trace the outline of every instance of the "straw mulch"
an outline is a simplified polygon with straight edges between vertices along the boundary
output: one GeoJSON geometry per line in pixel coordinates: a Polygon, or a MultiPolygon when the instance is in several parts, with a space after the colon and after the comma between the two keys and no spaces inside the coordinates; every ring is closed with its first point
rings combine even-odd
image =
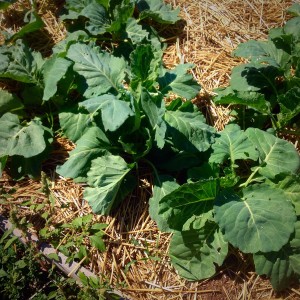
{"type": "MultiPolygon", "coordinates": [[[[261,278],[254,273],[251,260],[237,252],[233,251],[224,265],[213,278],[199,282],[189,282],[179,277],[171,266],[167,255],[170,235],[159,232],[155,224],[150,218],[148,212],[148,201],[152,191],[151,176],[147,169],[141,171],[138,188],[127,198],[116,213],[108,217],[94,216],[95,221],[107,222],[107,252],[101,253],[87,245],[93,258],[89,266],[106,283],[120,290],[130,299],[253,299],[300,299],[300,291],[298,287],[293,287],[281,294],[276,294],[267,280],[261,278]]],[[[172,67],[181,62],[190,62],[195,64],[193,74],[202,87],[202,91],[195,101],[206,114],[209,121],[218,129],[222,129],[228,120],[227,110],[223,107],[216,107],[211,100],[214,88],[228,84],[231,68],[241,61],[231,57],[232,50],[241,42],[251,39],[265,39],[270,28],[283,25],[286,19],[285,9],[291,5],[292,1],[272,0],[268,1],[254,0],[203,0],[168,0],[175,7],[180,6],[183,21],[171,29],[166,29],[166,40],[169,44],[164,57],[166,66],[172,67]]],[[[52,160],[47,162],[44,168],[51,182],[50,190],[55,202],[52,221],[52,225],[71,222],[75,217],[91,213],[91,209],[82,197],[82,187],[69,180],[57,177],[54,171],[55,165],[63,163],[67,156],[67,152],[74,147],[67,141],[58,137],[52,160]]],[[[7,203],[0,208],[0,213],[6,214],[25,199],[31,199],[35,203],[42,203],[48,200],[41,191],[42,185],[40,181],[26,180],[16,183],[4,176],[0,182],[7,190],[15,190],[7,203]]],[[[64,37],[65,31],[55,16],[56,8],[48,5],[50,1],[38,0],[41,13],[46,24],[43,34],[49,38],[40,48],[46,54],[50,46],[64,37]]],[[[42,225],[37,215],[32,215],[26,207],[19,206],[17,214],[24,216],[38,229],[42,225]]],[[[13,14],[11,20],[2,18],[0,27],[4,28],[14,18],[13,14]]]]}

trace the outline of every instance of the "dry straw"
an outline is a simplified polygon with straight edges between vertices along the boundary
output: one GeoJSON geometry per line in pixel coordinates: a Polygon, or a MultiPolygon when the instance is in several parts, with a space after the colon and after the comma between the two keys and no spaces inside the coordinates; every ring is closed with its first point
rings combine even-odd
{"type": "MultiPolygon", "coordinates": [[[[152,179],[147,170],[142,170],[139,179],[139,188],[128,197],[114,215],[108,217],[94,216],[95,221],[107,223],[107,252],[101,253],[87,245],[93,257],[89,266],[92,271],[98,274],[110,284],[120,290],[131,299],[147,300],[154,299],[184,299],[188,300],[203,299],[299,299],[299,291],[293,288],[280,295],[275,295],[268,280],[261,279],[253,271],[250,260],[236,251],[228,258],[225,266],[213,278],[199,282],[189,282],[180,278],[171,266],[167,254],[171,235],[159,232],[155,224],[150,218],[148,212],[148,200],[152,192],[152,179]]],[[[175,7],[180,7],[183,21],[171,29],[161,28],[169,45],[164,55],[165,64],[170,68],[184,61],[196,64],[192,73],[202,87],[202,91],[195,101],[206,115],[210,122],[218,129],[222,129],[228,120],[227,110],[223,107],[216,107],[211,100],[214,88],[225,85],[229,82],[231,68],[241,62],[231,56],[232,50],[241,42],[251,39],[265,39],[270,28],[283,25],[286,19],[285,9],[291,5],[293,1],[233,0],[214,1],[182,0],[168,0],[175,7]]],[[[67,152],[73,148],[72,143],[58,137],[52,158],[45,167],[51,182],[50,189],[55,202],[52,225],[69,222],[76,217],[92,213],[89,205],[83,200],[81,186],[63,178],[58,178],[54,171],[55,165],[63,163],[67,156],[67,152]]],[[[41,191],[41,182],[26,180],[17,183],[4,176],[0,183],[6,190],[16,189],[0,208],[0,213],[8,215],[11,209],[18,207],[17,215],[28,217],[37,230],[41,225],[38,217],[32,215],[30,210],[19,204],[27,198],[36,203],[42,203],[47,200],[41,191]]],[[[39,11],[46,25],[41,34],[48,40],[46,44],[43,39],[37,40],[34,46],[47,55],[51,45],[64,38],[65,32],[63,25],[59,23],[56,14],[58,7],[47,0],[38,1],[39,11]]],[[[15,30],[22,25],[18,18],[18,7],[27,1],[19,1],[1,19],[0,26],[2,30],[12,26],[15,30]]],[[[62,243],[65,236],[61,236],[62,243]]]]}

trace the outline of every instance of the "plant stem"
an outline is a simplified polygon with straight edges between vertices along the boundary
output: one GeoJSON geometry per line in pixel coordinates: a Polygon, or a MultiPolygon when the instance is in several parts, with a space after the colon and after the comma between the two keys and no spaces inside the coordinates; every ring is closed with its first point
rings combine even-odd
{"type": "Polygon", "coordinates": [[[272,113],[269,113],[269,117],[270,117],[272,123],[272,127],[277,131],[279,131],[279,128],[278,123],[274,117],[272,113]]]}
{"type": "Polygon", "coordinates": [[[245,182],[238,187],[247,187],[250,182],[251,182],[253,178],[256,174],[257,172],[260,168],[261,167],[257,167],[254,172],[250,175],[246,182],[245,182]]]}
{"type": "Polygon", "coordinates": [[[161,184],[161,182],[156,168],[153,163],[148,160],[144,158],[142,160],[146,162],[146,163],[150,165],[154,172],[156,178],[160,186],[161,184]]]}

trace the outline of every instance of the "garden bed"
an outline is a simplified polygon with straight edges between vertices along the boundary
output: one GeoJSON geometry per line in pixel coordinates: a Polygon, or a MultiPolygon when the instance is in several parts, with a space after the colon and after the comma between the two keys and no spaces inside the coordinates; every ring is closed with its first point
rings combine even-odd
{"type": "MultiPolygon", "coordinates": [[[[196,282],[192,282],[182,279],[171,265],[168,253],[171,234],[159,232],[155,222],[150,218],[148,201],[152,194],[154,178],[148,165],[143,165],[138,174],[138,187],[131,192],[115,211],[108,216],[93,215],[90,205],[83,199],[83,189],[87,184],[78,184],[57,174],[56,167],[63,164],[74,147],[73,143],[57,134],[54,139],[54,148],[48,160],[43,165],[43,174],[40,180],[24,179],[15,182],[5,172],[0,180],[2,194],[1,199],[0,214],[10,218],[19,228],[37,233],[43,239],[57,247],[71,241],[82,253],[76,256],[76,260],[99,276],[103,288],[112,288],[120,291],[130,299],[284,299],[298,299],[300,295],[299,286],[295,284],[283,292],[275,293],[268,279],[260,277],[255,273],[252,260],[246,255],[232,249],[224,264],[212,278],[196,282]],[[92,244],[89,238],[92,234],[91,228],[94,223],[106,224],[104,240],[106,251],[100,251],[101,245],[92,244]],[[92,218],[86,224],[86,231],[67,225],[76,219],[81,219],[89,214],[92,218]]],[[[226,1],[175,1],[168,1],[175,7],[179,7],[182,20],[174,26],[162,26],[160,30],[169,45],[164,52],[164,64],[171,69],[180,63],[192,63],[196,66],[190,71],[202,88],[199,95],[193,100],[204,114],[209,123],[221,131],[230,119],[227,107],[216,106],[212,100],[213,90],[228,84],[232,68],[243,61],[230,55],[238,44],[253,39],[266,39],[269,29],[283,25],[288,17],[285,12],[293,1],[226,1]]],[[[46,25],[37,41],[32,34],[32,46],[47,56],[52,46],[64,38],[65,29],[58,19],[57,5],[49,5],[48,1],[37,1],[39,14],[46,25]]],[[[0,25],[2,30],[13,26],[22,18],[18,15],[19,3],[11,6],[5,13],[0,25]]],[[[297,139],[292,135],[284,137],[297,146],[297,139]]],[[[4,81],[1,85],[13,92],[14,86],[8,86],[4,81]]],[[[75,256],[74,249],[70,245],[65,250],[75,256]]]]}

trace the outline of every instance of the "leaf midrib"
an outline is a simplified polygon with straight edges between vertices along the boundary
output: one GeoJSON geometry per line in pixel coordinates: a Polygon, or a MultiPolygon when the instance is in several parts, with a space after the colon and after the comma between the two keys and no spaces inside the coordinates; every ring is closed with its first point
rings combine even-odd
{"type": "Polygon", "coordinates": [[[255,225],[256,231],[259,239],[260,241],[260,233],[256,225],[255,219],[251,209],[248,203],[246,202],[248,201],[243,201],[244,206],[245,205],[249,212],[251,219],[252,220],[254,225],[255,225]]]}
{"type": "Polygon", "coordinates": [[[191,202],[179,205],[173,206],[171,207],[176,208],[183,207],[191,205],[197,203],[201,202],[210,201],[215,199],[215,195],[214,197],[203,198],[199,199],[196,201],[191,202]]]}
{"type": "MultiPolygon", "coordinates": [[[[96,64],[92,64],[94,63],[90,60],[89,61],[90,56],[87,57],[83,52],[79,51],[79,52],[85,60],[89,66],[90,65],[92,68],[92,70],[96,70],[95,69],[104,77],[105,77],[108,82],[112,85],[115,90],[118,90],[117,87],[108,76],[104,71],[98,67],[99,62],[102,66],[102,64],[98,55],[96,55],[96,56],[98,60],[96,64]]],[[[76,64],[82,64],[83,66],[83,62],[76,62],[76,64]]]]}

